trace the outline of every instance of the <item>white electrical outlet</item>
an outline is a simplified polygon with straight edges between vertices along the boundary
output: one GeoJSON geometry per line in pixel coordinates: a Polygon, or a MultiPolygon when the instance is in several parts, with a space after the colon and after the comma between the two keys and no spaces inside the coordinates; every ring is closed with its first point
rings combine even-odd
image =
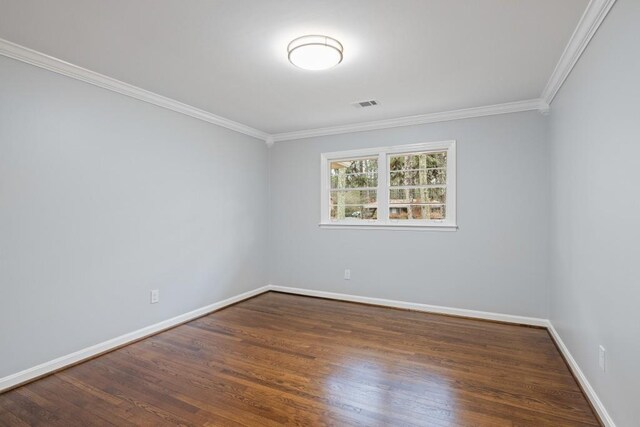
{"type": "Polygon", "coordinates": [[[159,290],[155,289],[157,290],[151,290],[151,298],[150,303],[153,304],[158,303],[159,301],[159,290]]]}
{"type": "Polygon", "coordinates": [[[346,280],[350,280],[351,276],[351,274],[350,269],[345,269],[344,274],[344,279],[346,280]]]}
{"type": "Polygon", "coordinates": [[[600,369],[604,372],[606,371],[606,352],[605,348],[601,345],[599,347],[599,365],[600,369]]]}

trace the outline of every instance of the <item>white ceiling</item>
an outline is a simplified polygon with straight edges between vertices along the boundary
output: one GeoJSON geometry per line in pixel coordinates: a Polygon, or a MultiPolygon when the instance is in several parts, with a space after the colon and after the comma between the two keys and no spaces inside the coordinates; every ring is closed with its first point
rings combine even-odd
{"type": "Polygon", "coordinates": [[[589,1],[583,0],[164,0],[0,0],[0,37],[13,42],[272,134],[511,102],[539,97],[589,1]],[[312,72],[297,69],[287,61],[286,46],[291,39],[304,34],[325,34],[336,38],[344,44],[344,62],[330,71],[312,72]],[[354,101],[377,99],[381,106],[358,110],[351,105],[354,101]]]}

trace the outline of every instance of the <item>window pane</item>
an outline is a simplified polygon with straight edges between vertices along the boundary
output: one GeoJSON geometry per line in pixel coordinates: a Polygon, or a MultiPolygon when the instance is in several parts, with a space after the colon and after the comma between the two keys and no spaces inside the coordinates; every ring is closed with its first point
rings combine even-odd
{"type": "Polygon", "coordinates": [[[442,220],[446,219],[446,209],[445,205],[433,205],[429,206],[429,219],[434,220],[442,220]]]}
{"type": "Polygon", "coordinates": [[[337,174],[331,176],[331,188],[334,189],[363,188],[373,188],[377,187],[377,173],[367,173],[365,174],[355,174],[343,175],[337,174]]]}
{"type": "Polygon", "coordinates": [[[446,152],[436,152],[434,153],[419,153],[396,155],[390,156],[390,171],[411,170],[433,168],[439,168],[446,167],[446,152]]]}
{"type": "Polygon", "coordinates": [[[407,171],[390,171],[390,180],[391,186],[408,186],[431,185],[442,185],[446,184],[446,169],[442,168],[438,169],[430,169],[407,171]]]}
{"type": "Polygon", "coordinates": [[[364,220],[377,219],[377,204],[368,204],[366,205],[359,205],[341,206],[335,205],[331,206],[331,220],[334,221],[348,219],[362,219],[364,220]]]}
{"type": "Polygon", "coordinates": [[[377,164],[378,158],[376,157],[372,157],[370,158],[357,159],[345,160],[336,160],[331,162],[331,170],[337,170],[346,169],[346,173],[378,172],[377,164]]]}
{"type": "Polygon", "coordinates": [[[377,199],[377,195],[376,190],[352,190],[350,191],[331,191],[331,205],[365,205],[371,203],[375,203],[377,199]]]}
{"type": "Polygon", "coordinates": [[[363,219],[377,219],[377,207],[364,207],[363,212],[363,219]]]}
{"type": "Polygon", "coordinates": [[[413,189],[391,189],[389,195],[389,204],[417,204],[431,203],[446,204],[446,188],[415,188],[413,189]]]}
{"type": "Polygon", "coordinates": [[[389,210],[389,219],[395,220],[404,219],[408,219],[408,206],[399,206],[395,207],[391,207],[389,210]]]}
{"type": "Polygon", "coordinates": [[[330,166],[331,188],[336,189],[375,187],[377,186],[377,175],[378,167],[377,158],[369,158],[339,161],[332,161],[330,166]]]}
{"type": "Polygon", "coordinates": [[[446,218],[445,211],[445,205],[422,205],[406,204],[404,205],[394,205],[389,208],[389,218],[395,220],[406,220],[410,219],[425,220],[443,220],[446,218]]]}

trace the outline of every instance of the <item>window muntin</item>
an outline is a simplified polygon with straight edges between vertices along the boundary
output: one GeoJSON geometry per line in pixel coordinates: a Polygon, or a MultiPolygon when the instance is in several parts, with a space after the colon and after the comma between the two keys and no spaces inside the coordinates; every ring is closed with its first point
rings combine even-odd
{"type": "Polygon", "coordinates": [[[383,227],[456,229],[455,192],[455,141],[439,142],[321,154],[322,178],[321,226],[333,227],[348,226],[371,228],[383,227]]]}
{"type": "Polygon", "coordinates": [[[447,151],[435,152],[427,152],[418,153],[406,153],[388,156],[389,160],[389,220],[416,220],[441,221],[446,219],[446,200],[447,180],[446,175],[447,151]]]}
{"type": "Polygon", "coordinates": [[[373,220],[377,218],[378,157],[369,157],[368,158],[332,160],[330,164],[330,217],[332,221],[355,220],[373,220]]]}

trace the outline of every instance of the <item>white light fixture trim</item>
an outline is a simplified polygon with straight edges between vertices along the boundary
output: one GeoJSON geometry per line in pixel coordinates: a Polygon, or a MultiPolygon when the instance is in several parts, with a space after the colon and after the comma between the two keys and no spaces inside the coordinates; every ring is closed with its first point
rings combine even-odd
{"type": "Polygon", "coordinates": [[[294,65],[302,69],[315,71],[329,69],[339,64],[343,59],[343,45],[337,40],[328,36],[318,35],[307,35],[295,39],[289,43],[287,48],[289,61],[294,65]]]}

